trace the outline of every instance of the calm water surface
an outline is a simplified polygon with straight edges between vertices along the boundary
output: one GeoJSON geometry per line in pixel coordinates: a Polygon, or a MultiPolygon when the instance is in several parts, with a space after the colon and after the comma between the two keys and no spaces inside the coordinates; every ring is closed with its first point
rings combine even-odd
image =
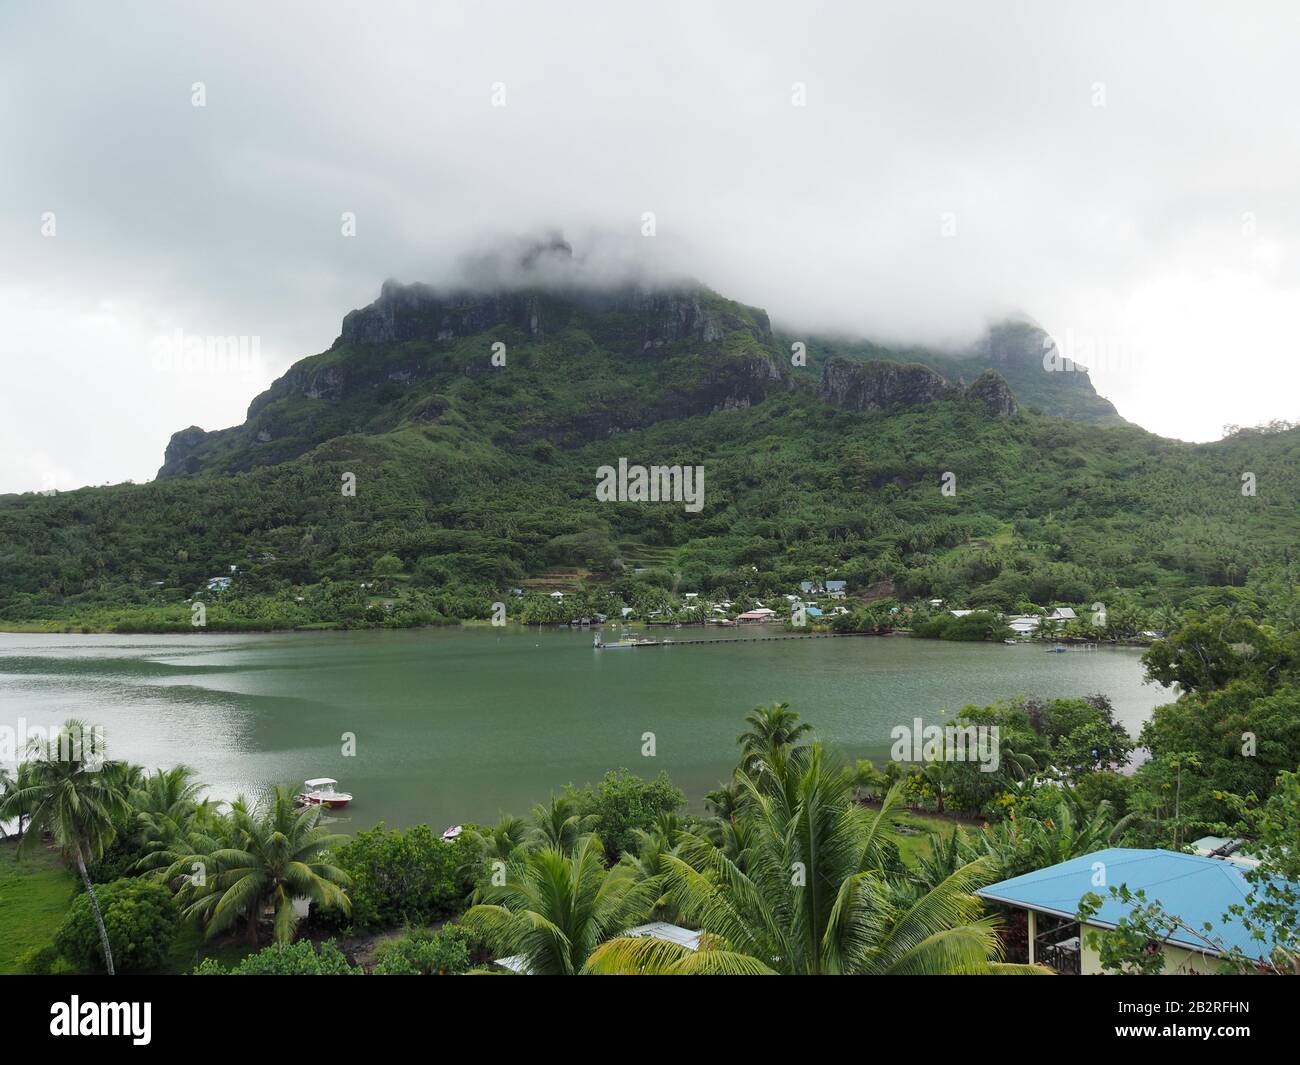
{"type": "MultiPolygon", "coordinates": [[[[920,715],[928,725],[963,707],[1024,694],[1052,697],[1105,692],[1132,733],[1171,694],[1142,680],[1139,650],[1122,648],[1049,654],[1034,645],[962,644],[894,637],[799,640],[595,652],[588,631],[459,628],[412,631],[253,635],[134,636],[0,634],[0,725],[52,725],[74,715],[105,726],[111,755],[153,767],[187,763],[219,798],[259,794],[275,783],[297,784],[309,776],[332,776],[357,797],[348,813],[354,829],[382,820],[392,825],[493,820],[503,811],[525,815],[531,805],[569,782],[581,785],[620,765],[646,776],[665,768],[698,808],[701,796],[730,772],[744,715],[756,704],[784,700],[852,756],[879,756],[888,749],[890,728],[920,715]],[[356,733],[356,757],[341,756],[341,735],[356,733]],[[640,755],[645,731],[657,739],[657,758],[640,755]]],[[[678,641],[723,636],[679,629],[678,641]]]]}

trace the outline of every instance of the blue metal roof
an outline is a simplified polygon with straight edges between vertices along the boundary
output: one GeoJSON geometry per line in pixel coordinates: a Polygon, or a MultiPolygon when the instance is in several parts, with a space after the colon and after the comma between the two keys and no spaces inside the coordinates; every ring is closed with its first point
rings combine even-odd
{"type": "MultiPolygon", "coordinates": [[[[1200,932],[1207,922],[1213,926],[1208,938],[1253,957],[1265,956],[1273,945],[1255,939],[1236,917],[1223,918],[1230,906],[1245,904],[1254,889],[1237,865],[1218,859],[1154,849],[1109,848],[988,886],[976,892],[981,898],[1074,919],[1082,896],[1091,892],[1103,897],[1103,905],[1088,923],[1112,928],[1134,908],[1109,895],[1109,887],[1126,885],[1130,891],[1144,890],[1147,902],[1158,902],[1165,914],[1181,918],[1183,923],[1200,932]],[[1101,887],[1094,882],[1099,873],[1105,877],[1101,887]]],[[[1168,942],[1209,953],[1218,953],[1187,931],[1178,930],[1168,942]]]]}

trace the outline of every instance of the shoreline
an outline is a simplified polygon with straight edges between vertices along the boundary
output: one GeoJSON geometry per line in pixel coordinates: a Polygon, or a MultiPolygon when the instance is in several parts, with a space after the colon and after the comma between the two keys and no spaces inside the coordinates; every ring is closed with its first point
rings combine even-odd
{"type": "MultiPolygon", "coordinates": [[[[0,635],[103,635],[126,636],[193,635],[261,635],[345,632],[411,631],[494,627],[487,619],[456,620],[445,623],[406,626],[358,625],[324,622],[292,627],[223,627],[219,625],[115,628],[95,627],[73,623],[43,622],[22,623],[0,619],[0,635]]],[[[771,626],[762,623],[721,630],[730,633],[737,631],[756,633],[749,637],[729,635],[706,641],[692,640],[682,642],[734,642],[746,639],[805,639],[811,636],[838,637],[913,638],[911,630],[900,628],[883,633],[869,632],[836,633],[825,629],[810,629],[807,633],[771,632],[771,626]]],[[[1090,640],[1077,637],[1015,640],[1014,646],[1062,646],[1095,648],[1112,647],[1149,648],[1153,641],[1140,639],[1090,640]]],[[[526,625],[516,621],[508,621],[504,627],[519,630],[574,630],[574,626],[563,624],[526,625]]],[[[577,631],[598,631],[603,625],[577,626],[577,631]]],[[[967,641],[934,640],[938,642],[1003,643],[999,640],[967,641]]],[[[683,624],[682,629],[710,629],[706,624],[683,624]]]]}

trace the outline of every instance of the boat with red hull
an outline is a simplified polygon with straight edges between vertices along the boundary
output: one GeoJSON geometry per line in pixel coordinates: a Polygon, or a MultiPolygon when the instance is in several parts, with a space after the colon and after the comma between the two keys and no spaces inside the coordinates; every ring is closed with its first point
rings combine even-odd
{"type": "Polygon", "coordinates": [[[302,806],[321,806],[331,809],[346,807],[352,799],[352,794],[336,790],[337,780],[330,778],[315,778],[304,781],[303,789],[296,797],[297,803],[302,806]]]}

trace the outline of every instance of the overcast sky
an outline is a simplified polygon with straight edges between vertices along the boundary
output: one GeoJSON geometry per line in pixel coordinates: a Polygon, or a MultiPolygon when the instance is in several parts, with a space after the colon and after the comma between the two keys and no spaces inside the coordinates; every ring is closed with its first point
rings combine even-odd
{"type": "Polygon", "coordinates": [[[347,310],[371,302],[384,279],[448,281],[459,258],[500,237],[555,226],[581,251],[596,246],[687,273],[799,330],[837,329],[882,339],[954,344],[973,339],[991,317],[1019,308],[1045,325],[1127,417],[1162,435],[1208,441],[1226,424],[1300,418],[1300,367],[1294,329],[1300,307],[1300,6],[1280,3],[680,3],[264,4],[5,3],[0,20],[0,492],[152,478],[171,432],[194,423],[210,430],[241,422],[249,400],[296,359],[329,347],[347,310]],[[249,336],[248,357],[187,369],[168,360],[179,336],[249,336]],[[656,237],[640,236],[645,211],[656,213],[656,237]],[[343,236],[343,213],[354,213],[356,236],[343,236]]]}

